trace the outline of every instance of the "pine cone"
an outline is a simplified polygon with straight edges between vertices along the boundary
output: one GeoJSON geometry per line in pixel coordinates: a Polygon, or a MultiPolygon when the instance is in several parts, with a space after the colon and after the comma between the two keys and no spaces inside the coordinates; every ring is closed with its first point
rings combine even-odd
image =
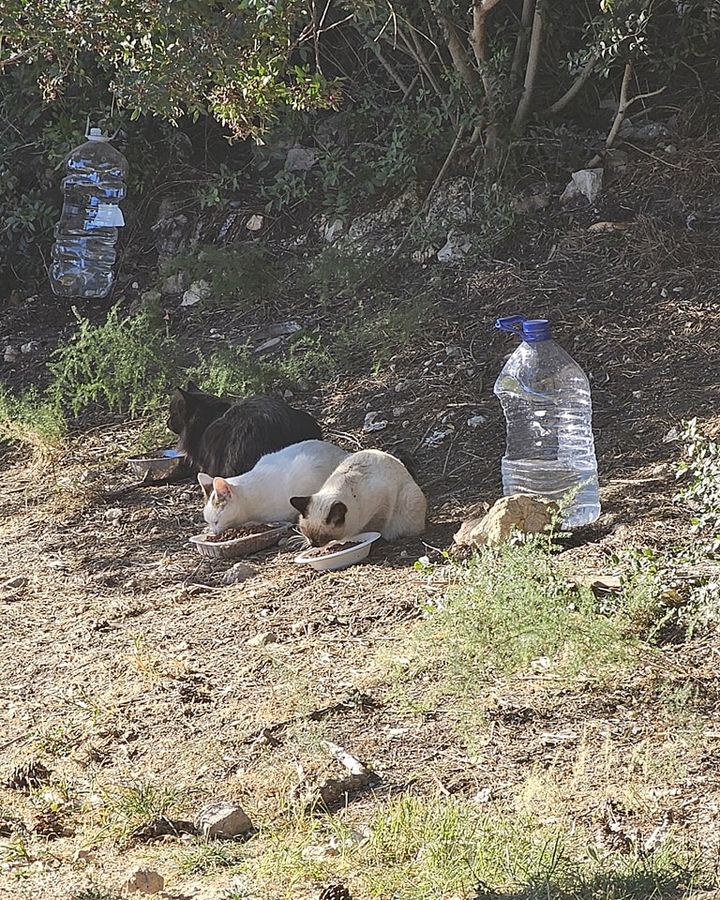
{"type": "Polygon", "coordinates": [[[47,784],[51,773],[41,762],[29,762],[14,769],[9,777],[5,782],[5,786],[11,789],[21,790],[29,792],[40,787],[44,784],[47,784]]]}
{"type": "Polygon", "coordinates": [[[35,820],[33,827],[33,831],[37,834],[47,837],[57,837],[66,835],[66,829],[61,816],[57,811],[51,810],[46,810],[38,815],[35,820]]]}
{"type": "Polygon", "coordinates": [[[347,887],[341,883],[337,883],[328,886],[321,892],[319,900],[352,900],[352,897],[347,887]]]}

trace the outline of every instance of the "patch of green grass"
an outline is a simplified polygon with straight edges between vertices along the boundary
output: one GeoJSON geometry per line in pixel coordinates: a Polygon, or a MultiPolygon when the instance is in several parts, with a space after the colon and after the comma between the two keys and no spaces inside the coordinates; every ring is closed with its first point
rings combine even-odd
{"type": "Polygon", "coordinates": [[[182,873],[190,875],[205,874],[210,872],[237,867],[241,861],[245,852],[242,845],[237,843],[213,841],[209,842],[199,841],[184,847],[181,852],[180,861],[180,866],[182,873]]]}
{"type": "Polygon", "coordinates": [[[116,786],[103,793],[104,804],[101,810],[101,825],[103,833],[110,839],[121,842],[126,841],[134,831],[153,822],[161,816],[169,815],[177,810],[184,797],[184,790],[176,786],[157,785],[144,781],[129,785],[116,786]]]}
{"type": "Polygon", "coordinates": [[[50,756],[59,757],[67,756],[78,743],[79,737],[77,730],[71,726],[61,725],[50,726],[42,732],[35,741],[34,746],[37,753],[44,753],[50,756]]]}
{"type": "Polygon", "coordinates": [[[56,350],[49,365],[53,379],[49,394],[55,408],[69,410],[74,417],[92,405],[99,405],[113,412],[125,412],[137,415],[165,404],[169,389],[177,380],[180,367],[179,350],[167,332],[159,310],[147,308],[136,315],[121,319],[116,306],[101,325],[92,325],[88,320],[77,315],[78,327],[71,339],[56,350]]]}
{"type": "Polygon", "coordinates": [[[63,447],[67,432],[65,419],[58,406],[44,396],[35,388],[31,388],[18,398],[7,388],[0,385],[0,440],[27,446],[40,454],[49,454],[63,447]]]}
{"type": "Polygon", "coordinates": [[[346,883],[354,897],[398,900],[428,900],[508,896],[513,898],[583,900],[677,896],[680,886],[702,885],[710,873],[693,857],[669,841],[653,853],[608,853],[580,830],[542,822],[525,812],[479,807],[461,798],[438,796],[420,797],[407,793],[389,801],[375,813],[363,838],[338,819],[299,821],[286,830],[263,836],[254,856],[242,864],[242,870],[259,897],[284,898],[310,883],[327,884],[334,880],[346,883]],[[332,852],[317,855],[309,850],[329,847],[332,852]]]}
{"type": "MultiPolygon", "coordinates": [[[[459,697],[472,697],[483,691],[489,680],[527,670],[533,664],[560,678],[581,674],[602,681],[612,677],[620,665],[630,662],[636,655],[639,642],[628,632],[626,618],[622,613],[612,617],[598,613],[592,590],[569,584],[559,567],[548,537],[539,537],[479,552],[466,566],[451,568],[451,584],[441,602],[431,608],[416,633],[417,655],[422,667],[434,668],[438,677],[436,689],[439,693],[459,697]]],[[[409,666],[409,674],[418,674],[415,666],[409,666]]]]}

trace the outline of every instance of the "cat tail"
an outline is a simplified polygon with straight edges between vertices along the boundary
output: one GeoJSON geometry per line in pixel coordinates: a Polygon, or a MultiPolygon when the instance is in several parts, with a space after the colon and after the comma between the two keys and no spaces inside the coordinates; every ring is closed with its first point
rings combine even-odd
{"type": "Polygon", "coordinates": [[[417,473],[416,462],[411,454],[402,450],[393,450],[391,454],[403,464],[413,479],[417,482],[417,473]]]}

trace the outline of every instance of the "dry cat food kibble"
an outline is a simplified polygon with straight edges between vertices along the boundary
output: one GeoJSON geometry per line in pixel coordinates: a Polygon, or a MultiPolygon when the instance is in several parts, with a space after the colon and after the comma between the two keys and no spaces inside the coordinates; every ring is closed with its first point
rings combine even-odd
{"type": "Polygon", "coordinates": [[[278,526],[264,525],[255,525],[245,528],[241,528],[229,529],[218,535],[209,535],[203,538],[208,543],[226,542],[261,534],[274,530],[278,526]]]}
{"type": "Polygon", "coordinates": [[[350,549],[359,546],[363,542],[355,541],[333,541],[322,547],[315,548],[307,552],[305,556],[309,558],[317,558],[330,555],[341,551],[350,549]]]}

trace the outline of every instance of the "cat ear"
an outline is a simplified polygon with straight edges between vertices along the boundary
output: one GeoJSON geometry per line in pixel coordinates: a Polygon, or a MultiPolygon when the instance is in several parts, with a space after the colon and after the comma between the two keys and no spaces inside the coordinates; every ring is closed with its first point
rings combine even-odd
{"type": "Polygon", "coordinates": [[[299,511],[301,515],[305,515],[310,502],[311,498],[310,496],[305,496],[303,497],[294,497],[290,498],[290,503],[295,509],[299,511]]]}
{"type": "Polygon", "coordinates": [[[200,485],[203,491],[204,497],[207,502],[213,489],[213,477],[205,473],[200,472],[197,477],[200,485]]]}
{"type": "Polygon", "coordinates": [[[232,493],[232,487],[226,479],[219,477],[213,478],[213,488],[217,499],[219,503],[226,503],[231,499],[232,493]]]}
{"type": "Polygon", "coordinates": [[[334,502],[331,507],[326,520],[328,525],[340,526],[344,524],[347,512],[347,507],[342,501],[334,502]]]}
{"type": "Polygon", "coordinates": [[[202,393],[201,389],[192,381],[188,380],[186,390],[189,393],[202,393]]]}

